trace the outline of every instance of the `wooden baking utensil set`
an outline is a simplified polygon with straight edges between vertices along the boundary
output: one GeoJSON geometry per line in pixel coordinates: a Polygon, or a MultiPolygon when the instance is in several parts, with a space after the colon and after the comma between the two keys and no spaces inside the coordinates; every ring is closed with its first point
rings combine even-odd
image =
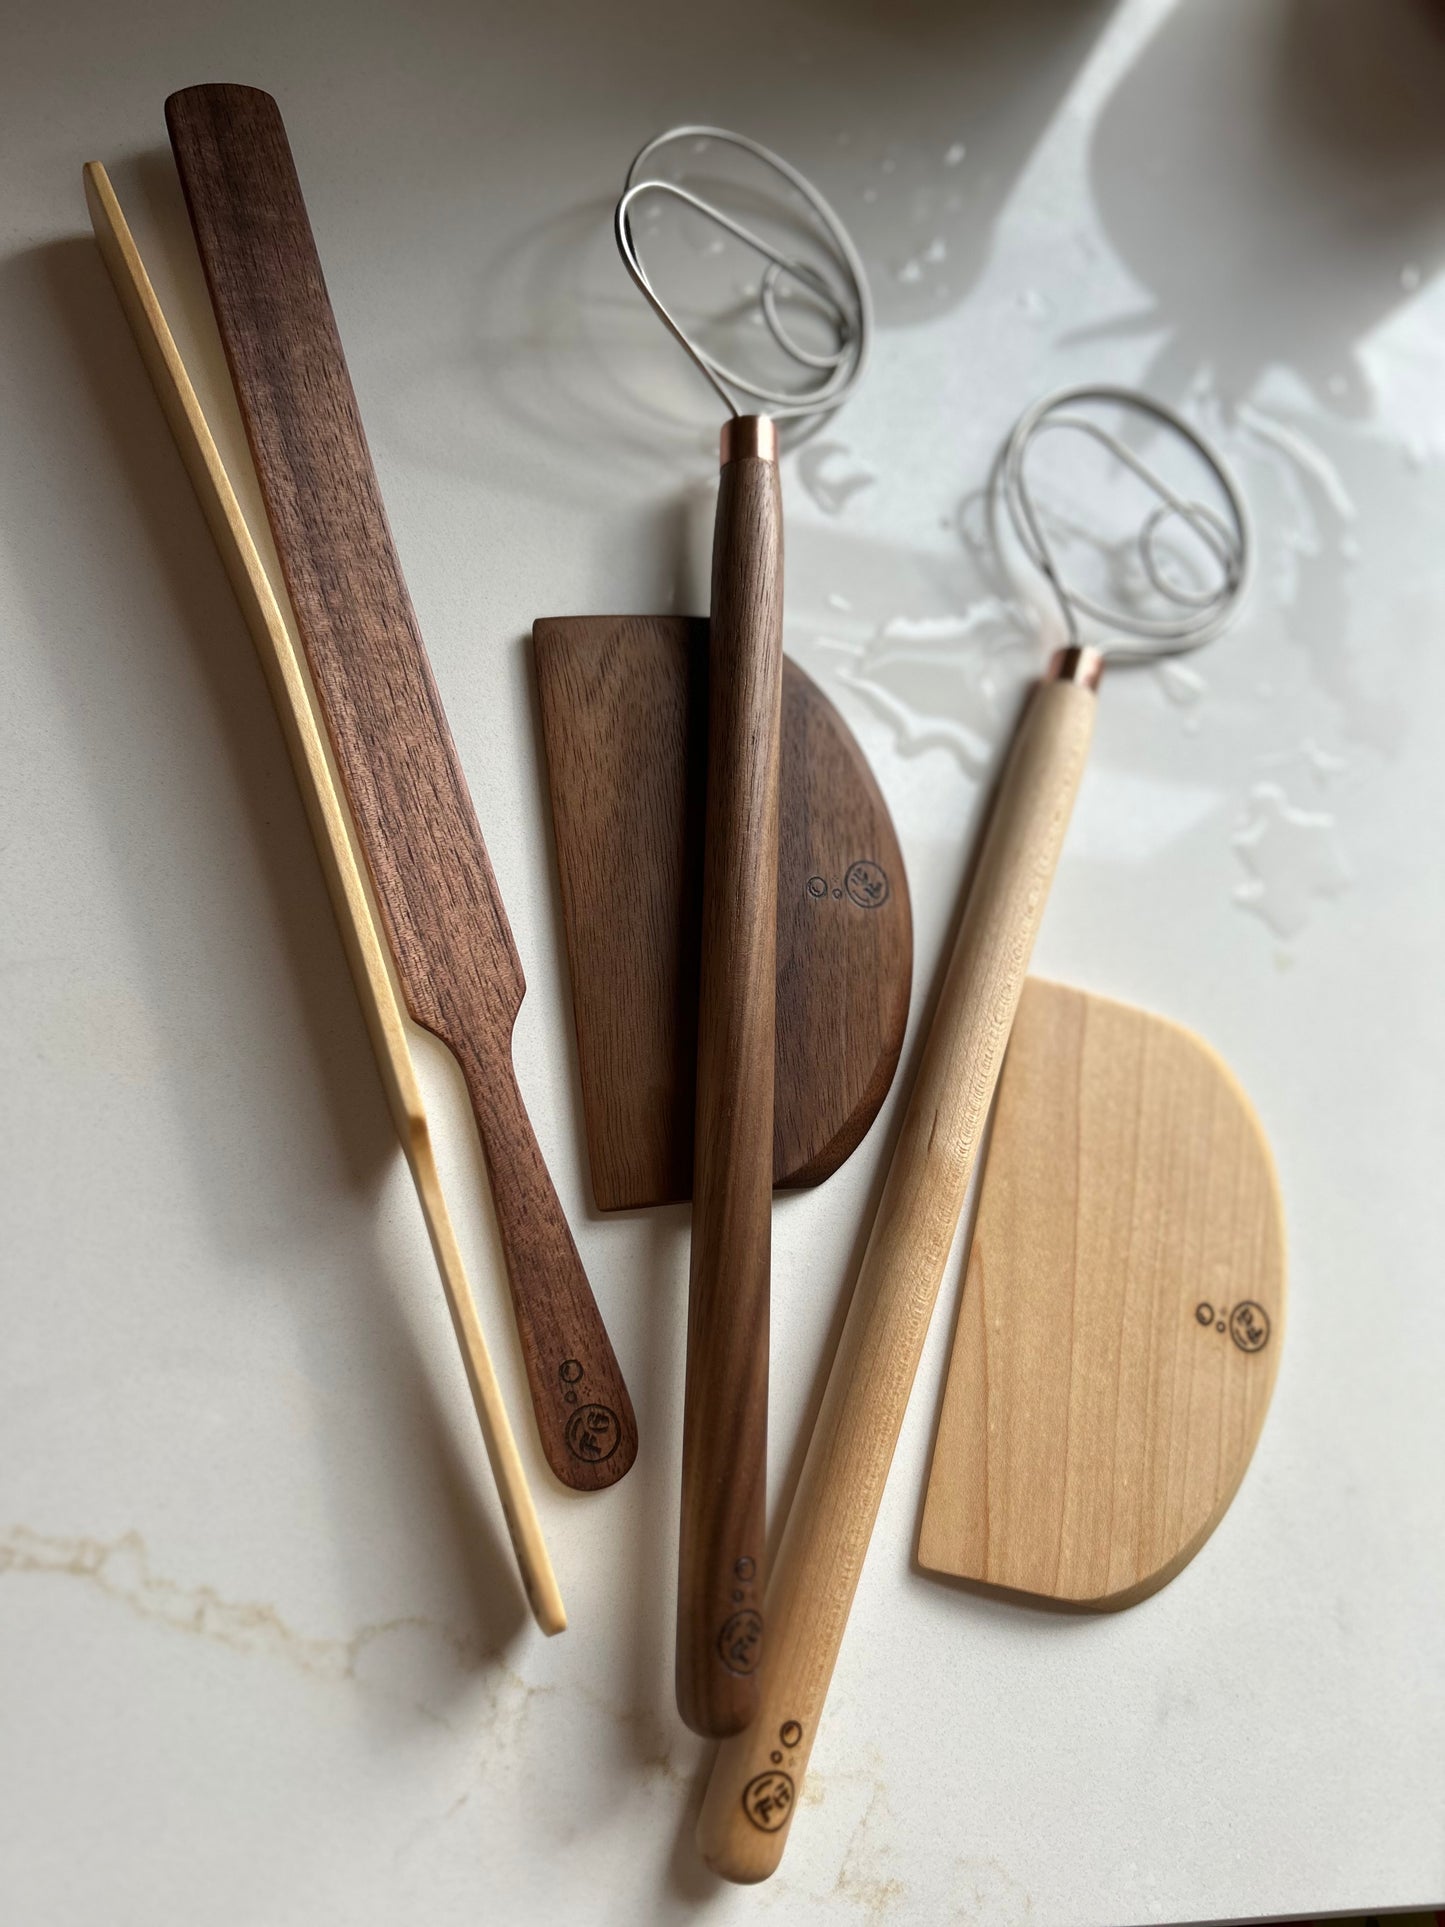
{"type": "MultiPolygon", "coordinates": [[[[920,1565],[973,1584],[1079,1608],[1120,1608],[1158,1588],[1192,1556],[1227,1507],[1257,1441],[1277,1369],[1285,1300],[1282,1220],[1269,1152],[1246,1099],[1218,1059],[1183,1029],[1026,974],[1092,735],[1103,654],[1078,640],[1079,610],[1135,635],[1149,654],[1205,641],[1231,612],[1246,577],[1247,527],[1230,479],[1185,424],[1124,391],[1078,391],[1029,411],[1001,463],[1001,486],[1023,556],[1054,590],[1070,636],[1028,704],[998,788],[780,1550],[767,1571],[765,1517],[771,1192],[828,1178],[869,1131],[898,1067],[913,980],[911,910],[902,857],[883,797],[841,715],[782,651],[781,431],[839,406],[864,372],[872,327],[867,281],[847,233],[814,186],[775,154],[723,129],[687,126],[649,143],[633,161],[616,214],[618,246],[637,285],[725,404],[710,618],[580,617],[538,620],[534,640],[594,1198],[603,1211],[693,1199],[675,1678],[679,1711],[693,1729],[722,1739],[698,1826],[703,1855],[731,1880],[763,1879],[780,1860],[931,1316],[990,1114],[994,1123],[917,1547],[920,1565]],[[1135,624],[1066,590],[1030,496],[1025,457],[1045,427],[1102,441],[1158,498],[1140,541],[1150,583],[1187,614],[1135,624]],[[802,383],[727,367],[684,330],[648,277],[633,216],[645,199],[672,199],[757,257],[763,331],[802,383]],[[659,154],[681,140],[782,180],[793,223],[785,239],[657,170],[659,154]],[[1194,444],[1216,477],[1222,509],[1182,499],[1089,412],[1142,406],[1194,444]],[[1161,544],[1170,525],[1218,564],[1215,591],[1182,589],[1161,544]]],[[[392,540],[277,104],[259,90],[219,84],[186,89],[167,102],[167,123],[280,572],[269,573],[102,166],[86,166],[86,197],[104,258],[251,628],[289,745],[404,1152],[411,1166],[528,1598],[545,1632],[566,1626],[562,1602],[449,1219],[409,1043],[413,1025],[441,1039],[460,1065],[483,1150],[541,1451],[560,1482],[590,1492],[620,1480],[639,1449],[632,1403],[524,1106],[510,1057],[523,973],[392,540]]]]}

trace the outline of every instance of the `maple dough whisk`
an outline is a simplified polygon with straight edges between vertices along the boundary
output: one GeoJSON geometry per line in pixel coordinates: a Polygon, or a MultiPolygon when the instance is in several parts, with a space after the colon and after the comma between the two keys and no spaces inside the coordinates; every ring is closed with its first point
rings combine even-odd
{"type": "Polygon", "coordinates": [[[871,304],[861,261],[836,215],[804,175],[759,143],[721,128],[676,126],[643,146],[631,165],[614,217],[618,250],[643,295],[726,407],[714,541],[708,669],[708,736],[692,1230],[682,1486],[676,1683],[679,1712],[694,1731],[720,1737],[743,1730],[753,1716],[762,1639],[771,1196],[773,1181],[774,1020],[783,560],[777,424],[829,412],[847,397],[864,371],[871,329],[871,304]],[[777,350],[800,373],[797,387],[777,386],[728,365],[694,338],[657,291],[642,260],[632,215],[648,196],[676,201],[760,259],[760,318],[777,350]],[[774,242],[697,190],[658,173],[659,156],[685,142],[691,154],[719,144],[742,152],[778,187],[789,223],[806,225],[815,261],[774,242]],[[833,338],[828,346],[809,346],[782,312],[789,298],[833,338]],[[734,397],[747,397],[770,412],[744,413],[734,397]]]}
{"type": "Polygon", "coordinates": [[[1113,385],[1088,385],[1057,391],[1034,404],[1019,417],[1001,454],[996,474],[997,486],[1022,551],[1047,584],[1062,618],[1069,645],[1081,648],[1080,616],[1114,632],[1098,653],[1110,661],[1150,661],[1191,651],[1215,637],[1231,619],[1246,588],[1251,558],[1250,522],[1239,487],[1210,442],[1174,409],[1138,391],[1113,385]],[[1136,532],[1134,551],[1141,575],[1167,614],[1105,605],[1064,580],[1028,481],[1027,458],[1048,433],[1071,433],[1095,441],[1158,499],[1136,532]],[[1226,512],[1185,497],[1119,436],[1080,409],[1105,405],[1145,418],[1189,449],[1213,480],[1226,512]],[[1217,566],[1216,579],[1197,588],[1165,570],[1156,545],[1160,532],[1173,521],[1188,529],[1217,566]]]}

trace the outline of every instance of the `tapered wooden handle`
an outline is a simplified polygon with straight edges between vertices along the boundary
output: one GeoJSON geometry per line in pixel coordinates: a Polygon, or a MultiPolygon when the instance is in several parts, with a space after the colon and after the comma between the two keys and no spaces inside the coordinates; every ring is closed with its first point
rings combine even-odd
{"type": "Polygon", "coordinates": [[[490,1052],[468,1045],[458,1053],[476,1118],[491,1185],[494,1209],[540,1439],[549,1467],[560,1481],[576,1490],[593,1491],[616,1483],[634,1464],[638,1442],[635,1415],[622,1374],[521,1096],[507,1051],[490,1052]]]}
{"type": "Polygon", "coordinates": [[[967,1187],[1092,733],[1096,698],[1082,683],[1054,680],[1036,690],[1011,754],[831,1373],[767,1597],[768,1636],[758,1677],[759,1713],[750,1730],[722,1745],[699,1820],[698,1840],[706,1861],[730,1880],[756,1882],[774,1872],[782,1852],[967,1187]]]}
{"type": "Polygon", "coordinates": [[[709,730],[699,1005],[693,1218],[683,1451],[676,1679],[678,1711],[693,1730],[716,1737],[741,1731],[754,1714],[762,1625],[774,1077],[774,1027],[782,590],[781,505],[771,422],[764,437],[725,438],[715,533],[708,681],[709,730]]]}

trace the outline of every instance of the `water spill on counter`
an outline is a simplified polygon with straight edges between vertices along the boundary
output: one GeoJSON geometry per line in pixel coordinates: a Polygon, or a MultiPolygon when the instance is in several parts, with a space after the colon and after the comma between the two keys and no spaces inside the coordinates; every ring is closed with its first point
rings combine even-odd
{"type": "Polygon", "coordinates": [[[1304,473],[1313,478],[1341,522],[1350,523],[1356,519],[1356,506],[1336,463],[1299,427],[1267,414],[1251,403],[1243,402],[1236,410],[1236,419],[1258,439],[1281,451],[1304,473]]]}
{"type": "Polygon", "coordinates": [[[978,778],[990,767],[996,743],[1013,722],[1023,691],[1038,668],[1041,643],[1026,613],[996,597],[985,597],[960,614],[889,619],[865,644],[844,652],[837,676],[891,726],[900,749],[907,755],[938,747],[950,753],[967,773],[978,778]]]}
{"type": "Polygon", "coordinates": [[[852,497],[874,485],[876,478],[873,472],[855,461],[844,444],[832,440],[809,443],[797,453],[796,464],[799,479],[818,507],[831,516],[840,515],[852,497]]]}
{"type": "Polygon", "coordinates": [[[1249,877],[1234,888],[1235,903],[1259,917],[1281,938],[1295,936],[1308,924],[1317,899],[1338,897],[1352,882],[1352,871],[1331,812],[1303,809],[1293,804],[1278,783],[1258,783],[1251,792],[1246,819],[1230,840],[1249,877]]]}

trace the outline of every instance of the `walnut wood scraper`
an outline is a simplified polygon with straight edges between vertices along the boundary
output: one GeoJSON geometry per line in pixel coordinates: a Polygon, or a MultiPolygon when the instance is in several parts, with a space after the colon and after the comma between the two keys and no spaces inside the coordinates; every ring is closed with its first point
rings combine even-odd
{"type": "Polygon", "coordinates": [[[520,963],[396,555],[280,113],[265,92],[226,84],[182,90],[166,103],[171,141],[287,589],[408,1012],[453,1051],[464,1076],[485,1157],[541,1443],[552,1471],[569,1487],[594,1490],[619,1480],[636,1458],[636,1428],[631,1402],[517,1087],[510,1040],[525,986],[520,963]]]}
{"type": "MultiPolygon", "coordinates": [[[[540,618],[533,626],[539,709],[551,798],[593,1193],[604,1212],[662,1204],[692,1197],[703,837],[706,796],[708,620],[673,616],[540,618]]],[[[912,908],[901,850],[884,797],[848,724],[815,682],[783,658],[776,915],[773,1188],[805,1188],[825,1181],[863,1141],[891,1085],[903,1041],[912,984],[912,908]]]]}

